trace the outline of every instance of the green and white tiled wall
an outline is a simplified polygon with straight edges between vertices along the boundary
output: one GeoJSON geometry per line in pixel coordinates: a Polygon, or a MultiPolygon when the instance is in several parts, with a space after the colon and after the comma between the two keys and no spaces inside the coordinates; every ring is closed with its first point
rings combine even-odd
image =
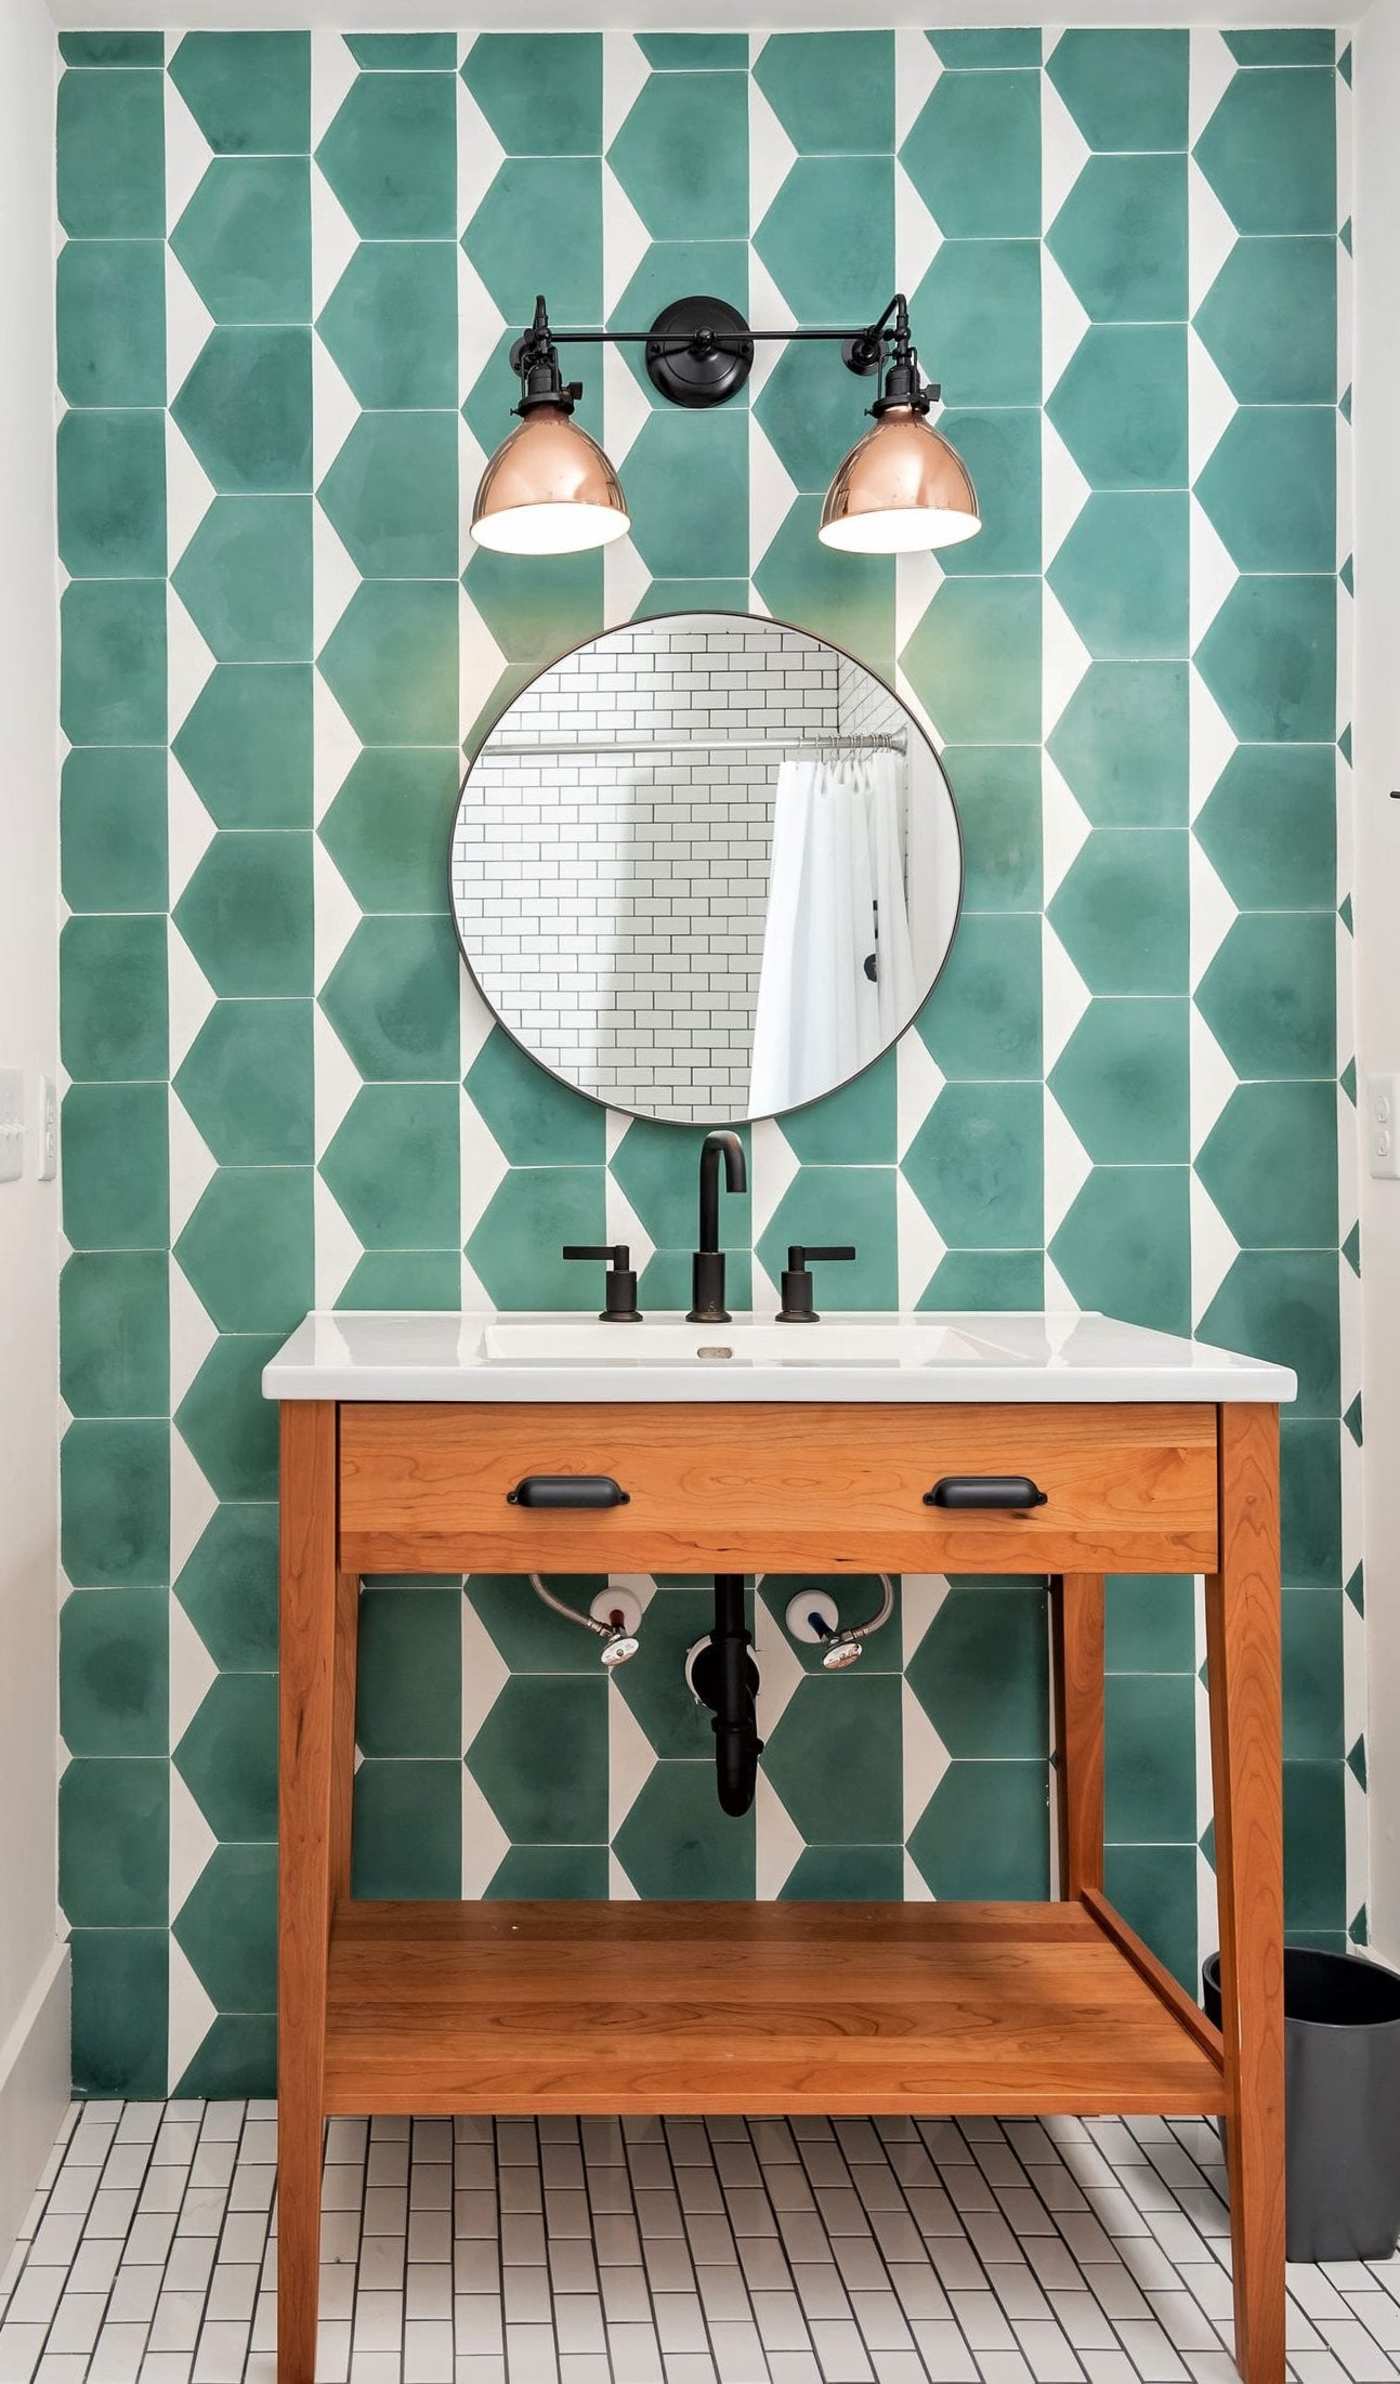
{"type": "MultiPolygon", "coordinates": [[[[692,1225],[695,1136],[605,1115],[535,1072],[486,1018],[460,971],[446,906],[446,840],[464,741],[511,687],[590,627],[677,604],[761,608],[836,637],[897,679],[942,742],[967,831],[967,912],[947,975],[899,1050],[830,1102],[752,1132],[752,1203],[728,1203],[742,1297],[765,1303],[787,1239],[854,1239],[862,1256],[826,1297],[864,1305],[1084,1304],[1288,1359],[1302,1385],[1285,1433],[1289,1925],[1331,1944],[1364,1935],[1356,1217],[1349,923],[1348,58],[1332,34],[995,30],[748,37],[67,33],[60,38],[58,347],[63,656],[63,1901],[74,1935],[77,2082],[110,2093],[265,2091],[273,2055],[275,1430],[256,1388],[262,1361],[307,1305],[590,1304],[559,1243],[624,1234],[642,1249],[650,1304],[680,1301],[692,1225]],[[764,349],[744,401],[707,417],[657,407],[631,355],[585,356],[585,413],[623,470],[636,531],[609,554],[533,564],[471,551],[462,524],[476,472],[508,423],[507,329],[545,288],[558,322],[645,323],[668,297],[713,289],[766,323],[866,318],[899,282],[984,498],[985,535],[937,561],[838,557],[814,540],[819,491],[858,427],[862,394],[824,351],[764,349]]],[[[757,1593],[768,1750],[755,1820],[723,1821],[679,1664],[707,1609],[699,1584],[650,1582],[642,1655],[614,1681],[513,1582],[366,1587],[356,1880],[369,1893],[1028,1893],[1046,1882],[1047,1690],[1042,1591],[918,1579],[854,1676],[817,1674],[777,1629],[784,1584],[757,1593]]],[[[1198,1592],[1180,1579],[1111,1585],[1108,1820],[1112,1888],[1187,1979],[1212,1927],[1198,1592]]]]}

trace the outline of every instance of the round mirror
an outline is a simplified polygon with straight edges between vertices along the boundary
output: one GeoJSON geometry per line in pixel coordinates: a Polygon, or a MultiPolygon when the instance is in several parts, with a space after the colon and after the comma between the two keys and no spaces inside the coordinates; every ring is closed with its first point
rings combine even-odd
{"type": "Polygon", "coordinates": [[[487,735],[465,778],[451,845],[451,901],[466,963],[501,1023],[532,1057],[585,1094],[635,1115],[705,1126],[782,1113],[831,1091],[873,1061],[904,1029],[935,983],[953,939],[962,895],[962,840],[950,788],[927,736],[892,691],[865,667],[816,636],[768,619],[715,613],[662,616],[609,631],[562,656],[517,697],[487,735]]]}

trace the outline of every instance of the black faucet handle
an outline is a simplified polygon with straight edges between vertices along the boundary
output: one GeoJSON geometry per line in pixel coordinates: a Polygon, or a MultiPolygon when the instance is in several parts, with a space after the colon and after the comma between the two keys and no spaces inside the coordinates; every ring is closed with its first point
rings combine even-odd
{"type": "Polygon", "coordinates": [[[603,1321],[641,1321],[641,1313],[637,1303],[637,1273],[631,1266],[629,1245],[620,1243],[609,1245],[564,1245],[561,1252],[564,1261],[606,1261],[609,1270],[605,1280],[605,1308],[599,1312],[603,1321]]]}
{"type": "Polygon", "coordinates": [[[809,1269],[810,1262],[853,1261],[858,1253],[853,1245],[813,1246],[789,1245],[788,1264],[781,1277],[781,1307],[776,1321],[787,1322],[819,1321],[814,1307],[812,1279],[809,1269]]]}

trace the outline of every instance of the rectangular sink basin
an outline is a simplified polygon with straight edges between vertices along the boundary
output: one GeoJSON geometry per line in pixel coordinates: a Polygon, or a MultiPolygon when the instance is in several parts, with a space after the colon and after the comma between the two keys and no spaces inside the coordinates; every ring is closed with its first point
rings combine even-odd
{"type": "Polygon", "coordinates": [[[605,1366],[626,1369],[659,1365],[712,1369],[757,1366],[802,1370],[817,1367],[916,1367],[929,1364],[1015,1362],[1005,1345],[932,1320],[926,1325],[895,1317],[845,1322],[838,1318],[798,1326],[737,1318],[726,1324],[692,1324],[667,1320],[632,1325],[560,1319],[497,1322],[486,1326],[482,1345],[486,1363],[513,1366],[605,1366]]]}
{"type": "Polygon", "coordinates": [[[1084,1312],[849,1312],[794,1326],[749,1313],[724,1324],[691,1324],[673,1311],[625,1325],[574,1312],[318,1311],[310,1314],[263,1373],[264,1394],[273,1399],[412,1400],[549,1404],[783,1402],[859,1405],[1243,1399],[1278,1402],[1294,1397],[1295,1379],[1286,1369],[1084,1312]]]}

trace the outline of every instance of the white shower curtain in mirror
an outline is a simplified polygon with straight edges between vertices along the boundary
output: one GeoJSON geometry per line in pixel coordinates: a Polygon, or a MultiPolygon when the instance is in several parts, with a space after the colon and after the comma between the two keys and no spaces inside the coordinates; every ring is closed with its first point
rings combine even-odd
{"type": "Polygon", "coordinates": [[[878,1048],[884,1048],[905,1025],[915,1004],[915,982],[910,925],[907,906],[905,850],[895,756],[889,751],[878,751],[861,759],[860,768],[866,783],[867,820],[878,932],[877,950],[878,1048]]]}
{"type": "Polygon", "coordinates": [[[828,762],[819,756],[784,761],[775,794],[767,912],[751,1063],[751,1113],[761,1115],[799,1105],[838,1084],[876,1056],[909,1013],[913,996],[912,960],[904,887],[898,792],[893,755],[882,753],[828,762]],[[874,980],[866,972],[867,957],[879,951],[874,980]]]}

